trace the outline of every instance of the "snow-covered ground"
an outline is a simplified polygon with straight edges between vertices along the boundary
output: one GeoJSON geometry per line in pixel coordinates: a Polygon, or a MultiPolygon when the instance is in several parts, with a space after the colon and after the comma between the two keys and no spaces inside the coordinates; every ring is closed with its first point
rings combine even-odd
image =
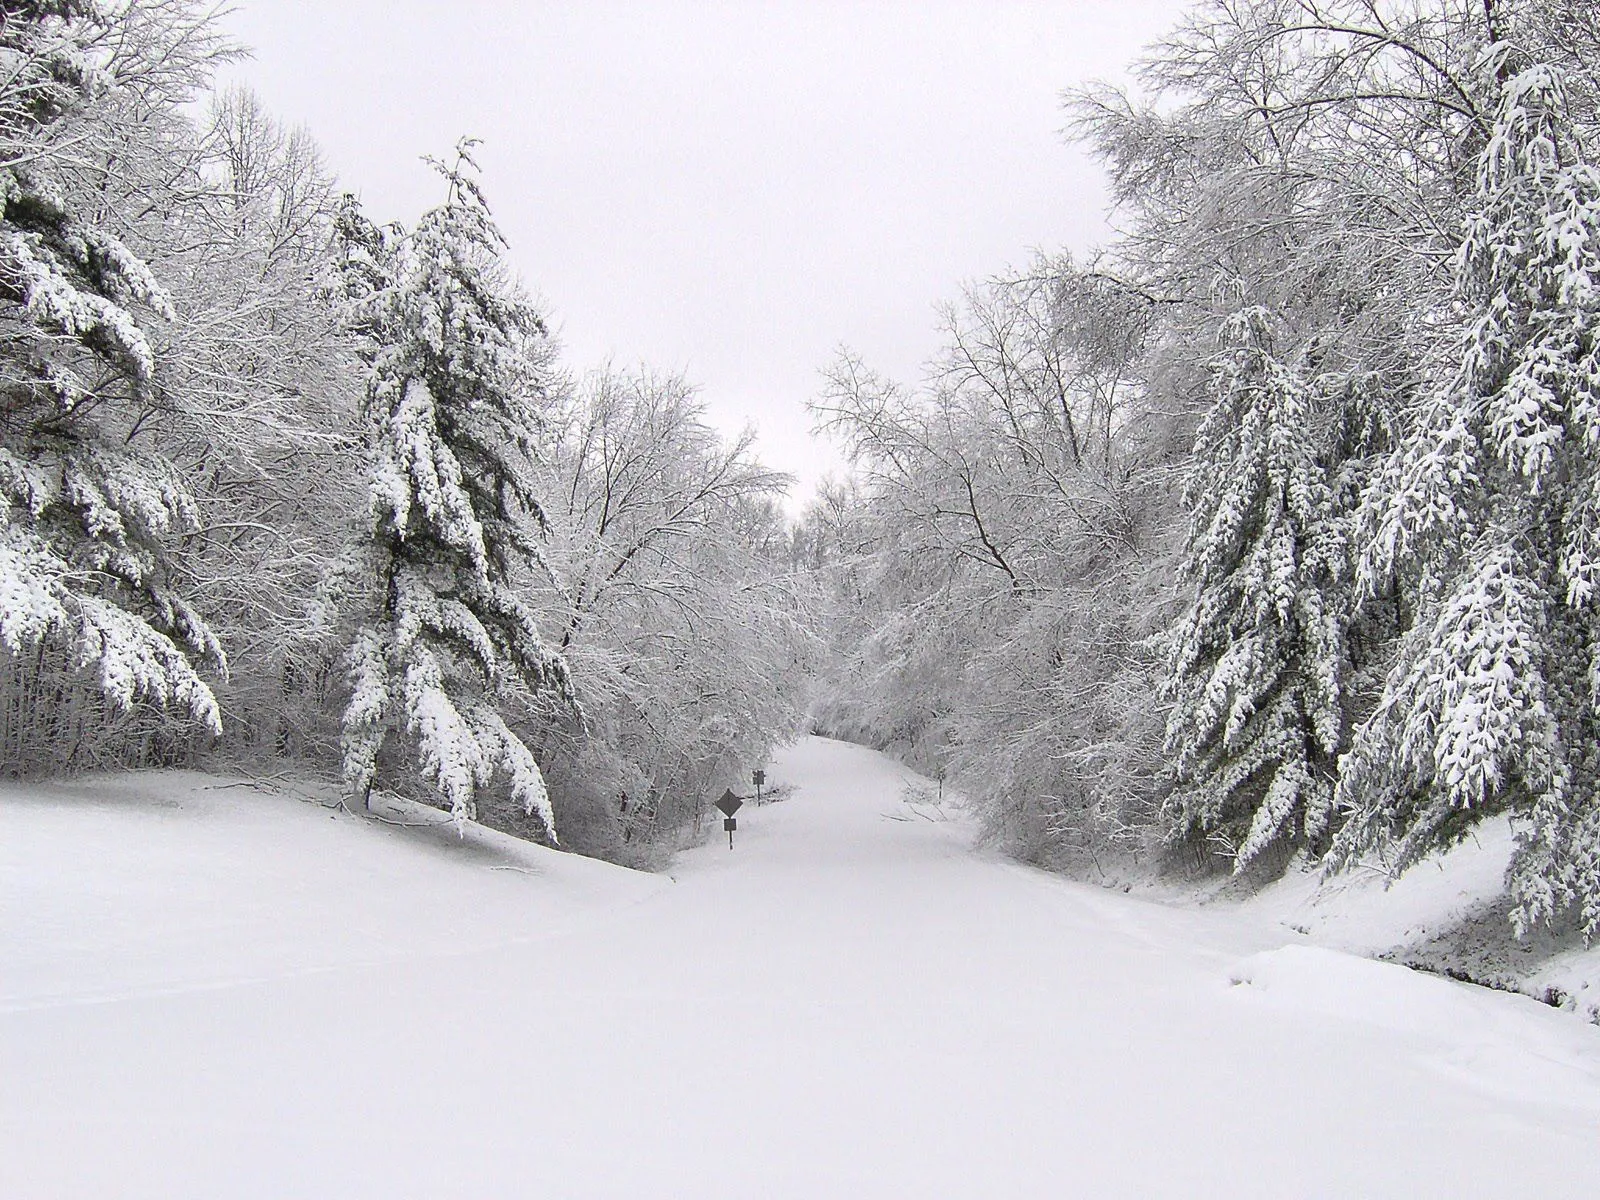
{"type": "Polygon", "coordinates": [[[1374,866],[1325,880],[1318,869],[1294,870],[1242,903],[1241,910],[1252,917],[1272,921],[1322,946],[1398,962],[1543,999],[1600,1027],[1600,944],[1585,947],[1576,931],[1558,935],[1540,929],[1521,942],[1513,937],[1504,879],[1514,846],[1509,820],[1500,817],[1484,824],[1467,841],[1395,878],[1374,866]]]}
{"type": "Polygon", "coordinates": [[[0,1194],[8,1197],[949,1196],[1516,1196],[1580,1194],[1600,1177],[1600,1030],[1522,997],[1484,991],[1318,946],[1250,906],[1171,907],[1057,879],[971,851],[966,827],[909,814],[901,799],[904,769],[862,749],[810,738],[778,758],[768,775],[796,787],[786,802],[741,812],[735,850],[719,839],[681,856],[671,878],[641,876],[475,831],[465,844],[444,830],[399,828],[188,774],[0,792],[0,1194]]]}

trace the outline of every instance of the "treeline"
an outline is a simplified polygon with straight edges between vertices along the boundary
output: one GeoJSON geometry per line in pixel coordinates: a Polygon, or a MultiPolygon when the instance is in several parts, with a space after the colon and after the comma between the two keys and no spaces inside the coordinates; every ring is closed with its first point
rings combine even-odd
{"type": "Polygon", "coordinates": [[[1070,125],[1108,167],[1120,235],[1087,260],[1047,259],[973,289],[945,314],[945,350],[920,382],[901,385],[843,354],[814,409],[846,442],[856,470],[808,511],[799,542],[828,580],[837,617],[817,727],[895,749],[956,781],[1014,851],[1073,870],[1116,852],[1269,876],[1295,859],[1402,869],[1504,812],[1519,832],[1510,880],[1518,926],[1571,921],[1591,936],[1600,926],[1600,594],[1600,172],[1591,164],[1600,133],[1600,16],[1580,0],[1206,0],[1137,64],[1137,88],[1089,87],[1066,96],[1070,125]]]}
{"type": "Polygon", "coordinates": [[[184,763],[208,755],[247,765],[286,759],[342,774],[352,800],[384,787],[587,852],[648,861],[798,722],[812,649],[805,582],[791,568],[780,498],[788,481],[710,429],[684,380],[643,371],[572,374],[510,269],[466,141],[438,169],[440,204],[408,227],[375,225],[328,174],[308,133],[283,128],[247,92],[212,93],[213,71],[235,54],[205,6],[185,0],[3,2],[0,15],[0,771],[17,776],[100,766],[184,763]]]}

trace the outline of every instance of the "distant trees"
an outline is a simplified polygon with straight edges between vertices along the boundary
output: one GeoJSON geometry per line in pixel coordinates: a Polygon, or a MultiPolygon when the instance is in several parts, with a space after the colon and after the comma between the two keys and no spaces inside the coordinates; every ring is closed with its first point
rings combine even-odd
{"type": "Polygon", "coordinates": [[[798,727],[812,658],[807,582],[786,559],[788,535],[776,500],[788,482],[753,458],[751,434],[727,442],[709,427],[689,387],[678,377],[606,369],[590,376],[569,401],[550,449],[556,477],[550,491],[552,585],[547,604],[560,618],[551,635],[572,668],[587,723],[583,734],[551,721],[545,738],[558,817],[592,850],[639,859],[661,851],[684,825],[696,822],[720,789],[737,784],[780,734],[798,727]]]}
{"type": "Polygon", "coordinates": [[[841,436],[856,467],[858,490],[838,513],[815,509],[807,521],[839,549],[827,569],[838,612],[837,656],[825,671],[815,723],[823,730],[895,748],[929,769],[950,770],[1013,848],[1046,861],[1109,843],[1137,843],[1149,831],[1147,775],[1161,766],[1159,724],[1147,699],[1156,659],[1144,646],[1148,580],[1139,567],[1139,552],[1164,533],[1145,524],[1150,494],[1141,487],[1139,464],[1151,447],[1122,436],[1139,397],[1128,372],[1140,355],[1151,304],[1115,280],[1064,261],[1041,261],[1028,273],[991,281],[946,315],[947,348],[924,383],[912,390],[884,380],[849,355],[838,360],[815,407],[819,420],[841,436]]]}

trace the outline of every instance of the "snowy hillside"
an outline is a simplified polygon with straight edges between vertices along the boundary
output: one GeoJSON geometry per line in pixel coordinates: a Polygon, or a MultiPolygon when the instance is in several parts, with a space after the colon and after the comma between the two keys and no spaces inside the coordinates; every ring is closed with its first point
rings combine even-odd
{"type": "Polygon", "coordinates": [[[427,829],[385,824],[324,807],[315,787],[281,795],[188,772],[150,772],[68,784],[0,787],[0,910],[7,914],[0,1005],[13,1009],[116,1001],[440,954],[461,953],[549,936],[668,886],[668,881],[552,851],[472,825],[463,842],[441,813],[421,809],[404,820],[437,822],[427,829]]]}
{"type": "Polygon", "coordinates": [[[810,738],[772,764],[791,799],[741,812],[734,850],[718,839],[681,857],[672,877],[647,877],[486,835],[392,826],[190,775],[155,775],[0,793],[0,1035],[7,1085],[0,1093],[0,1192],[29,1197],[525,1196],[1565,1195],[1600,1173],[1600,1031],[1541,1005],[1311,946],[1272,918],[1227,905],[1185,911],[1063,881],[971,851],[966,827],[909,812],[902,769],[864,749],[810,738]]]}

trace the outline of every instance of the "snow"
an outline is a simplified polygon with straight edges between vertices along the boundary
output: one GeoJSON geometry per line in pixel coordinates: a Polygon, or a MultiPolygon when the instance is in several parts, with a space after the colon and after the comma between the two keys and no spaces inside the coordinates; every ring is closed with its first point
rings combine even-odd
{"type": "Polygon", "coordinates": [[[1315,1014],[1337,1021],[1356,1021],[1370,1027],[1376,1037],[1392,1040],[1395,1049],[1491,1099],[1538,1103],[1553,1095],[1587,1096],[1589,1105],[1600,1101],[1600,1083],[1590,1062],[1568,1058],[1566,1031],[1551,1023],[1527,1024],[1523,1021],[1526,998],[1490,994],[1394,964],[1361,958],[1316,946],[1290,945],[1249,957],[1233,970],[1232,982],[1247,989],[1251,1001],[1292,1015],[1315,1014]]]}
{"type": "Polygon", "coordinates": [[[1469,839],[1446,855],[1434,858],[1394,878],[1375,866],[1357,866],[1325,880],[1322,871],[1296,863],[1283,877],[1243,903],[1246,910],[1315,938],[1319,943],[1356,954],[1375,955],[1434,934],[1467,917],[1477,906],[1501,893],[1506,867],[1514,846],[1509,820],[1501,818],[1484,822],[1469,839]]]}
{"type": "Polygon", "coordinates": [[[314,800],[270,794],[191,772],[152,772],[0,792],[0,1013],[121,1002],[436,955],[460,954],[545,937],[671,886],[667,880],[540,848],[473,825],[462,841],[448,813],[409,808],[392,815],[430,828],[392,826],[321,807],[333,794],[314,800]]]}
{"type": "Polygon", "coordinates": [[[1558,1005],[1600,1026],[1600,942],[1585,948],[1575,931],[1559,935],[1543,929],[1521,942],[1511,936],[1511,901],[1504,884],[1516,843],[1510,821],[1504,815],[1481,824],[1465,842],[1394,877],[1375,866],[1361,866],[1326,880],[1318,869],[1292,868],[1280,879],[1240,904],[1246,915],[1302,935],[1320,945],[1362,956],[1377,956],[1537,998],[1552,997],[1558,1005]]]}
{"type": "Polygon", "coordinates": [[[720,836],[680,857],[670,877],[640,875],[471,829],[462,843],[448,825],[405,829],[194,775],[160,774],[0,793],[0,1193],[27,1197],[579,1196],[1564,1195],[1600,1177],[1600,1030],[1523,997],[1485,991],[1318,947],[1251,906],[1173,907],[1059,879],[971,850],[971,828],[905,801],[908,772],[869,750],[808,738],[769,764],[769,780],[794,789],[784,802],[742,809],[732,852],[720,836]]]}

